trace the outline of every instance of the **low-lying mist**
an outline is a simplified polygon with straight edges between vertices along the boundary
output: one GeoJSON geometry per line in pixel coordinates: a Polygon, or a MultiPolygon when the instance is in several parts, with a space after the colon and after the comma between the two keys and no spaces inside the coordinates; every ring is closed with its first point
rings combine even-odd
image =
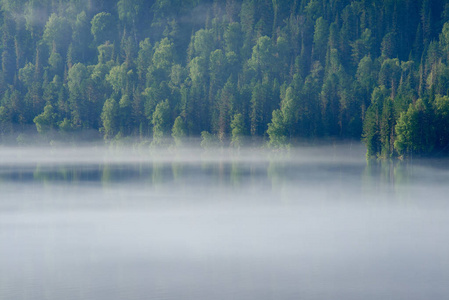
{"type": "Polygon", "coordinates": [[[85,144],[74,148],[62,145],[50,147],[0,147],[0,299],[303,299],[441,299],[449,297],[449,241],[449,207],[447,203],[449,167],[447,160],[417,161],[366,161],[364,147],[359,144],[347,144],[300,147],[275,151],[261,148],[159,148],[144,145],[128,147],[85,144]]]}

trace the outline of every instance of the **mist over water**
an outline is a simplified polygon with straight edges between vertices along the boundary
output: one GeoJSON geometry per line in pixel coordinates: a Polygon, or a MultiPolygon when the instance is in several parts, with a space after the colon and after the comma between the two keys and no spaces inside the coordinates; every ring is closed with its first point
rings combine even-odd
{"type": "Polygon", "coordinates": [[[286,153],[256,149],[226,150],[218,149],[206,151],[194,148],[159,150],[144,148],[108,148],[97,146],[38,148],[0,148],[0,299],[303,299],[444,299],[449,297],[449,204],[449,160],[366,162],[364,149],[360,144],[347,145],[295,148],[286,153]]]}

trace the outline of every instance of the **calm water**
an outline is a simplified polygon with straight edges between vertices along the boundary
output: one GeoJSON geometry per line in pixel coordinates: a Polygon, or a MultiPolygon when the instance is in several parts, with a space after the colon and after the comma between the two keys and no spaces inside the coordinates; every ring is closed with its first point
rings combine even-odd
{"type": "Polygon", "coordinates": [[[0,300],[36,299],[308,299],[449,299],[449,161],[377,162],[366,164],[363,147],[356,145],[339,146],[295,149],[286,154],[255,150],[233,152],[218,150],[206,152],[196,149],[157,152],[142,148],[114,150],[94,147],[40,149],[0,148],[0,300]]]}

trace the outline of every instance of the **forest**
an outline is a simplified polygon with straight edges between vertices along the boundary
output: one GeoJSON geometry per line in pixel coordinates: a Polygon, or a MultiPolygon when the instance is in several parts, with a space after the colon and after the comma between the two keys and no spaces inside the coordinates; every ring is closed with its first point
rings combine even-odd
{"type": "Polygon", "coordinates": [[[94,132],[108,142],[129,137],[150,141],[154,145],[163,145],[169,142],[180,146],[188,137],[202,137],[202,143],[239,147],[246,143],[263,143],[277,149],[306,140],[328,139],[337,140],[362,140],[367,148],[367,156],[383,158],[449,154],[449,1],[411,0],[132,0],[0,0],[1,41],[0,98],[0,139],[16,138],[18,142],[24,139],[23,133],[36,132],[49,140],[66,140],[80,132],[94,132]]]}

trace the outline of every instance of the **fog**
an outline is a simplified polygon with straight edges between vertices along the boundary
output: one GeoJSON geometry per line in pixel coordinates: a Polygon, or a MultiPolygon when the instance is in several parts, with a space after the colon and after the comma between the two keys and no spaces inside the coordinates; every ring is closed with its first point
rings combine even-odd
{"type": "Polygon", "coordinates": [[[0,299],[349,299],[443,299],[449,297],[449,209],[447,197],[449,190],[449,160],[366,161],[364,149],[359,143],[327,146],[294,148],[284,151],[250,148],[237,150],[188,148],[159,150],[147,147],[107,147],[96,145],[74,147],[0,147],[0,299]]]}

